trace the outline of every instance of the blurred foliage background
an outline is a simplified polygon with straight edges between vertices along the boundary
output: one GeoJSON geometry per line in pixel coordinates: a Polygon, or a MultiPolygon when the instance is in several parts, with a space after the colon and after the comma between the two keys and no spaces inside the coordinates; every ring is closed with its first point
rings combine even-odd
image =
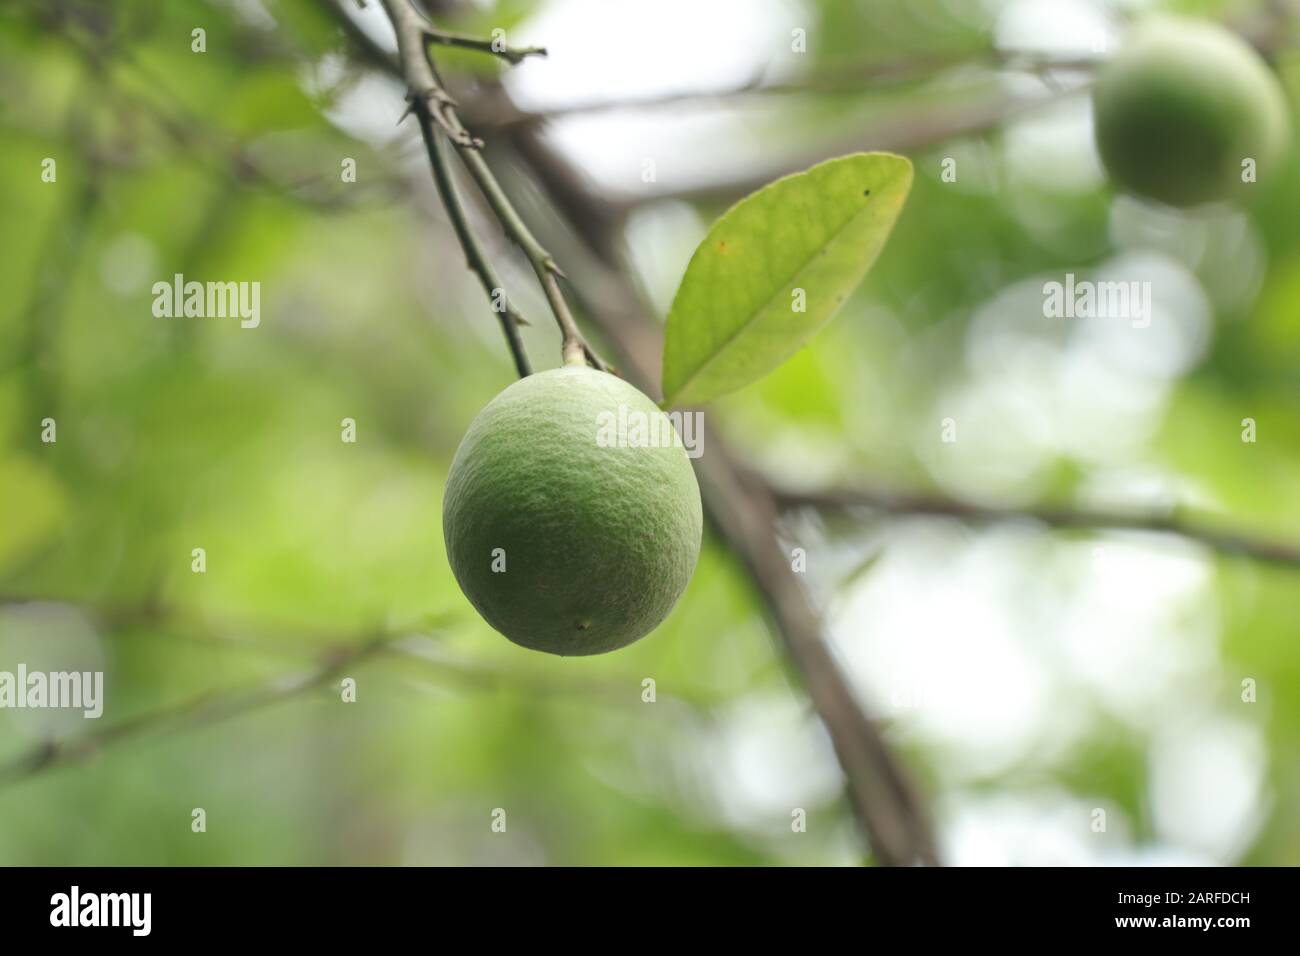
{"type": "MultiPolygon", "coordinates": [[[[5,4],[0,23],[0,668],[105,670],[105,728],[147,718],[137,731],[68,750],[90,723],[61,711],[0,710],[0,864],[824,864],[866,860],[826,735],[789,675],[744,574],[711,538],[689,592],[657,633],[617,655],[568,661],[527,652],[494,635],[461,597],[442,553],[440,495],[450,458],[470,418],[513,377],[509,357],[438,205],[400,84],[359,59],[329,0],[52,2],[5,4]],[[262,322],[154,317],[151,286],[178,273],[195,280],[260,281],[262,322]],[[389,631],[411,635],[399,647],[328,669],[329,654],[389,631]],[[250,687],[270,691],[268,705],[224,715],[220,695],[250,687]],[[219,703],[169,722],[147,716],[210,695],[219,703]],[[320,677],[320,687],[295,694],[285,677],[320,677]],[[357,703],[340,702],[341,677],[357,679],[357,703]],[[194,807],[207,810],[207,833],[190,832],[194,807]],[[356,419],[358,442],[340,441],[342,419],[356,419]],[[791,832],[794,807],[808,811],[807,833],[791,832]],[[57,421],[57,443],[39,440],[45,417],[57,421]],[[207,550],[207,573],[190,571],[195,547],[207,550]],[[493,809],[507,810],[508,832],[491,831],[493,809]]],[[[1261,180],[1249,205],[1172,214],[1113,193],[1092,146],[1085,71],[1044,69],[1037,60],[1089,58],[1153,4],[1054,0],[728,0],[714,3],[485,0],[450,12],[446,26],[549,46],[550,56],[498,77],[496,63],[459,52],[437,57],[473,117],[475,89],[500,82],[520,109],[559,112],[546,134],[625,220],[626,253],[661,316],[694,245],[730,198],[727,184],[842,141],[902,148],[919,173],[899,226],[867,282],[828,330],[778,372],[709,411],[742,455],[789,485],[912,489],[1017,507],[1129,508],[1300,542],[1300,150],[1261,180]],[[1152,281],[1153,325],[1042,318],[1042,285],[1066,275],[1152,281]],[[591,105],[745,86],[754,78],[812,92],[721,95],[621,110],[591,105]],[[939,442],[942,419],[956,421],[958,441],[939,442]],[[1242,443],[1242,419],[1257,421],[1258,442],[1242,443]]],[[[960,864],[1300,863],[1300,570],[1223,555],[1178,535],[1050,529],[1031,519],[986,523],[865,510],[839,516],[796,510],[784,537],[808,552],[808,578],[839,658],[927,792],[946,860],[960,864]]],[[[1300,101],[1295,10],[1284,2],[1163,4],[1213,17],[1266,41],[1294,104],[1300,101]]],[[[558,340],[519,261],[489,232],[508,284],[535,323],[524,334],[536,366],[558,365],[558,340]]],[[[345,11],[383,49],[392,41],[374,1],[345,11]]]]}

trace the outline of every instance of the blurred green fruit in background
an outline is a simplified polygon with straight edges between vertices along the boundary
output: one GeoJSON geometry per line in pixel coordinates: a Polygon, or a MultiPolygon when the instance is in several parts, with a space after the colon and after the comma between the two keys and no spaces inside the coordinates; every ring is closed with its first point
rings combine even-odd
{"type": "Polygon", "coordinates": [[[1243,161],[1254,160],[1259,176],[1265,176],[1287,142],[1288,122],[1285,99],[1276,76],[1248,43],[1218,25],[1160,16],[1137,26],[1116,58],[1103,69],[1093,94],[1096,140],[1103,163],[1117,187],[1175,206],[1186,207],[1235,196],[1243,186],[1243,161]]]}
{"type": "Polygon", "coordinates": [[[647,634],[664,619],[692,577],[701,544],[702,510],[696,478],[670,421],[649,398],[616,376],[584,367],[569,366],[529,376],[504,389],[472,422],[454,457],[443,504],[444,534],[449,561],[461,589],[488,623],[518,645],[562,655],[591,655],[617,649],[647,634]]]}

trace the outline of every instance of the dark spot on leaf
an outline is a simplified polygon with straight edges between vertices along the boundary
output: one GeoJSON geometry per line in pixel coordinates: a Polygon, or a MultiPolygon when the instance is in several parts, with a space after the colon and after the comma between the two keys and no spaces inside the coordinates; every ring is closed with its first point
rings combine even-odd
{"type": "Polygon", "coordinates": [[[870,194],[870,190],[866,188],[863,193],[864,196],[869,196],[870,194]]]}
{"type": "Polygon", "coordinates": [[[720,241],[718,247],[719,251],[725,251],[727,247],[726,241],[720,241]]]}
{"type": "Polygon", "coordinates": [[[591,625],[590,619],[581,619],[575,622],[575,628],[581,631],[589,629],[591,625]]]}

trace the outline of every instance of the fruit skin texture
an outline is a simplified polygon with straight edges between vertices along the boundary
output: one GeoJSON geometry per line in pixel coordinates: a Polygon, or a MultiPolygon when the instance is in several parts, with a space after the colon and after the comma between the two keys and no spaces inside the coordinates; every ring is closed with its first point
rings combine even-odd
{"type": "Polygon", "coordinates": [[[488,623],[518,645],[561,655],[591,655],[620,648],[650,632],[665,618],[691,578],[701,545],[702,513],[698,485],[683,447],[601,447],[598,443],[600,413],[644,413],[671,430],[666,417],[649,398],[616,376],[581,366],[568,366],[527,376],[502,391],[474,418],[454,457],[444,497],[443,524],[448,561],[463,592],[488,623]],[[493,572],[494,549],[504,549],[506,571],[493,572]]]}
{"type": "Polygon", "coordinates": [[[1264,62],[1245,41],[1215,24],[1160,16],[1137,26],[1115,59],[1104,67],[1092,94],[1097,145],[1108,174],[1118,187],[1180,208],[1232,197],[1243,190],[1241,162],[1247,157],[1256,159],[1258,175],[1266,175],[1270,164],[1282,152],[1288,137],[1288,111],[1280,83],[1264,62]]]}

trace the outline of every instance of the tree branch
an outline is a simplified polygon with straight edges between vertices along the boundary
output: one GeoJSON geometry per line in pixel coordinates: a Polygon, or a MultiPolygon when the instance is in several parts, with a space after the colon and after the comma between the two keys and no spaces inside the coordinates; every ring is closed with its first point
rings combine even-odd
{"type": "Polygon", "coordinates": [[[1254,537],[1231,529],[1217,529],[1183,520],[1175,513],[1091,510],[1059,506],[1034,506],[1028,507],[983,505],[945,496],[891,492],[861,488],[832,488],[810,489],[774,488],[775,501],[784,509],[803,507],[830,510],[865,508],[897,515],[928,515],[953,517],[968,522],[983,523],[1025,520],[1040,522],[1054,528],[1109,529],[1171,534],[1203,544],[1220,553],[1244,556],[1258,561],[1300,568],[1300,546],[1280,541],[1254,537]]]}
{"type": "MultiPolygon", "coordinates": [[[[384,654],[477,689],[522,688],[538,694],[569,694],[640,706],[640,679],[622,677],[557,680],[553,677],[515,672],[495,664],[462,659],[442,653],[426,634],[397,633],[358,641],[343,642],[305,671],[281,675],[252,685],[202,693],[190,699],[66,739],[41,742],[0,765],[0,786],[9,785],[58,767],[88,761],[110,747],[139,738],[211,726],[295,698],[344,676],[348,669],[384,654]]],[[[0,597],[0,604],[23,603],[33,600],[66,602],[110,623],[157,621],[168,615],[168,610],[153,604],[90,604],[53,598],[0,597]]],[[[245,650],[251,647],[280,654],[296,650],[290,646],[223,640],[199,630],[186,632],[185,638],[245,650]]],[[[708,703],[688,696],[660,693],[658,701],[684,714],[699,714],[708,710],[708,703]]]]}
{"type": "Polygon", "coordinates": [[[1008,70],[1041,76],[1059,73],[1090,73],[1101,63],[1100,57],[1053,57],[1016,51],[981,50],[846,64],[821,70],[789,80],[768,81],[761,70],[740,82],[715,88],[674,90],[640,97],[579,101],[531,111],[516,106],[504,93],[485,102],[475,101],[467,111],[474,122],[495,128],[540,124],[572,117],[609,112],[659,111],[688,105],[723,106],[750,99],[834,94],[869,95],[887,86],[928,81],[948,69],[971,67],[1008,70]]]}
{"type": "Polygon", "coordinates": [[[623,197],[622,201],[633,206],[650,202],[675,201],[710,203],[732,202],[781,177],[803,170],[828,157],[864,151],[913,152],[950,140],[983,135],[1021,117],[1086,91],[1088,85],[1081,83],[1038,94],[1024,95],[997,94],[982,98],[979,102],[954,104],[918,111],[910,111],[862,128],[841,126],[832,136],[800,138],[791,149],[758,148],[750,156],[736,155],[735,170],[709,176],[679,188],[659,189],[623,197]]]}
{"type": "Polygon", "coordinates": [[[46,741],[0,766],[0,785],[5,785],[55,767],[88,759],[114,744],[150,734],[209,725],[264,708],[322,686],[350,666],[359,663],[397,640],[397,636],[385,636],[334,651],[315,668],[295,675],[282,675],[254,686],[222,692],[207,693],[179,704],[146,713],[126,721],[93,730],[69,739],[46,741]]]}
{"type": "MultiPolygon", "coordinates": [[[[447,135],[506,233],[523,252],[535,272],[562,334],[562,357],[565,364],[589,364],[604,371],[607,367],[581,335],[558,281],[561,271],[552,256],[537,240],[511,203],[479,151],[482,144],[466,130],[459,117],[455,103],[437,76],[425,42],[430,26],[408,0],[381,0],[397,35],[400,68],[407,87],[410,106],[422,128],[435,124],[447,135]]],[[[423,132],[427,143],[434,134],[431,129],[423,132]]]]}
{"type": "Polygon", "coordinates": [[[527,377],[532,371],[519,331],[519,326],[528,324],[510,302],[471,226],[464,206],[455,185],[450,165],[446,138],[429,124],[421,122],[420,128],[433,171],[434,178],[444,206],[466,256],[468,267],[478,276],[493,309],[497,313],[519,377],[527,377]],[[497,296],[502,296],[502,309],[497,309],[497,296]]]}
{"type": "Polygon", "coordinates": [[[517,48],[498,43],[495,39],[485,39],[447,32],[426,25],[425,33],[428,39],[439,44],[473,50],[497,56],[516,66],[529,56],[547,57],[546,48],[534,46],[517,48]]]}

